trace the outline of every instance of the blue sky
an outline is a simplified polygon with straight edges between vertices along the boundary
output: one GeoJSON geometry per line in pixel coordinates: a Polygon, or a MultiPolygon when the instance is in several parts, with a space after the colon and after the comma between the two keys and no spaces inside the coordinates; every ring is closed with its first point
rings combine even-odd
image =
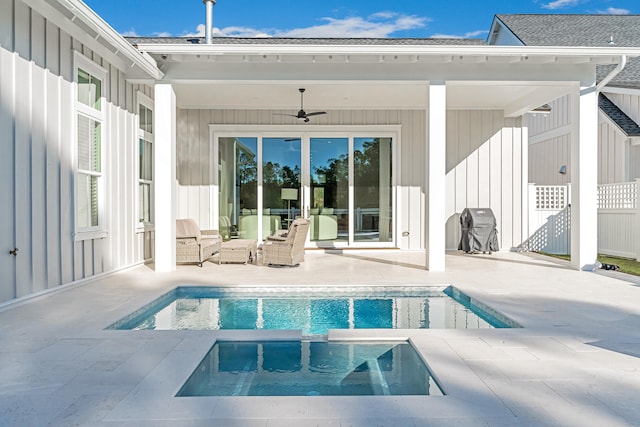
{"type": "MultiPolygon", "coordinates": [[[[272,0],[218,0],[214,10],[214,36],[240,36],[245,37],[264,36],[301,37],[468,37],[485,39],[494,15],[504,13],[573,13],[640,14],[640,2],[636,0],[425,0],[396,1],[366,0],[322,0],[318,1],[272,0]]],[[[119,0],[84,0],[87,4],[122,35],[155,36],[191,36],[204,34],[204,6],[201,0],[157,0],[153,1],[119,0]]]]}

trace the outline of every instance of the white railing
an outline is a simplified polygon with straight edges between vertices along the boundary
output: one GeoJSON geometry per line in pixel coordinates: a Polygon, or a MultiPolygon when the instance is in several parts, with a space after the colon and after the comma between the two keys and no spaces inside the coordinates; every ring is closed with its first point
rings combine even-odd
{"type": "Polygon", "coordinates": [[[598,209],[636,209],[638,205],[638,181],[630,182],[611,184],[598,185],[598,209]]]}
{"type": "MultiPolygon", "coordinates": [[[[640,179],[630,182],[598,185],[598,252],[602,254],[640,259],[640,179]]],[[[544,186],[529,184],[529,237],[520,247],[524,250],[540,251],[541,252],[570,254],[570,200],[571,186],[544,186]]]]}

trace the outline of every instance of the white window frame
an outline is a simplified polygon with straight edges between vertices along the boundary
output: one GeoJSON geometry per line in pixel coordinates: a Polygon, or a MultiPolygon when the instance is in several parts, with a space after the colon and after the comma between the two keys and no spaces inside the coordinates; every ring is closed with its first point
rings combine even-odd
{"type": "MultiPolygon", "coordinates": [[[[332,247],[367,248],[371,247],[382,248],[390,248],[401,247],[401,236],[400,232],[402,213],[399,193],[400,149],[402,142],[402,125],[305,125],[303,130],[300,125],[229,125],[209,124],[209,136],[212,158],[214,183],[211,187],[211,206],[213,224],[218,224],[219,218],[219,161],[218,157],[219,139],[225,137],[255,137],[258,141],[258,151],[257,156],[258,176],[262,177],[262,139],[270,137],[290,137],[301,138],[303,159],[304,163],[301,168],[303,174],[301,184],[303,206],[307,209],[310,196],[309,174],[304,171],[309,171],[309,155],[304,151],[311,138],[341,137],[349,139],[349,177],[349,206],[352,211],[354,202],[353,173],[353,144],[355,138],[374,138],[383,137],[392,139],[392,171],[390,183],[392,190],[391,198],[393,219],[393,239],[389,242],[361,242],[353,240],[353,216],[351,216],[349,228],[349,241],[345,243],[339,242],[332,243],[332,247]]],[[[257,205],[258,215],[262,216],[262,183],[258,180],[257,198],[257,205]]],[[[323,247],[320,242],[312,243],[308,235],[305,247],[323,247]]],[[[262,233],[261,221],[258,221],[258,236],[262,233]]]]}
{"type": "Polygon", "coordinates": [[[105,138],[106,132],[106,99],[105,94],[108,90],[108,71],[78,52],[74,50],[74,70],[73,97],[75,108],[73,119],[73,128],[74,141],[73,160],[74,174],[73,178],[74,212],[74,240],[79,241],[106,237],[107,233],[105,221],[105,172],[106,168],[105,149],[106,142],[105,138]],[[100,124],[100,157],[101,161],[100,172],[80,170],[78,166],[78,117],[81,115],[100,124]],[[98,176],[98,226],[80,227],[78,223],[77,211],[78,195],[78,174],[98,176]],[[96,109],[83,103],[78,100],[78,72],[79,68],[101,81],[100,110],[96,109]]]}
{"type": "Polygon", "coordinates": [[[152,169],[152,180],[144,180],[140,178],[140,141],[141,139],[152,144],[152,153],[153,153],[154,135],[152,125],[152,132],[148,132],[142,129],[141,119],[139,115],[141,105],[150,110],[152,114],[152,124],[156,123],[155,122],[154,101],[142,92],[138,91],[136,95],[137,100],[136,107],[137,129],[135,144],[136,164],[135,173],[137,178],[135,182],[136,205],[134,223],[137,232],[143,232],[146,228],[154,224],[154,194],[155,190],[153,177],[155,173],[154,160],[153,154],[151,155],[152,169]],[[150,218],[149,222],[140,221],[141,216],[140,207],[140,184],[150,184],[150,202],[149,211],[150,218]]]}

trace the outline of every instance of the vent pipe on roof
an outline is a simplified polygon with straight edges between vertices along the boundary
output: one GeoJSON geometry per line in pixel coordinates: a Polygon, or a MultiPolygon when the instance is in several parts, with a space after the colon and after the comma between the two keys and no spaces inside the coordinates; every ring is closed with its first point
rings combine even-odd
{"type": "Polygon", "coordinates": [[[203,0],[206,9],[205,30],[205,44],[212,44],[212,36],[213,14],[213,7],[217,2],[214,0],[203,0]]]}

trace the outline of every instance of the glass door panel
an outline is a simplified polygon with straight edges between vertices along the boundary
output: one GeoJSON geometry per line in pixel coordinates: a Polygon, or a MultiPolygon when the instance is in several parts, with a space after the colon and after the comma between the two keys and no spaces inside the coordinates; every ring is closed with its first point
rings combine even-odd
{"type": "Polygon", "coordinates": [[[257,220],[258,194],[258,165],[257,161],[258,145],[258,139],[253,137],[248,138],[222,137],[219,141],[219,163],[218,167],[219,179],[219,229],[224,240],[236,238],[258,239],[257,220]]]}
{"type": "Polygon", "coordinates": [[[349,164],[349,143],[348,138],[310,138],[310,208],[309,213],[310,225],[309,234],[311,242],[335,242],[339,241],[348,242],[349,220],[349,176],[348,172],[349,164]]]}
{"type": "Polygon", "coordinates": [[[280,228],[287,228],[296,217],[301,215],[301,139],[297,138],[263,138],[262,143],[263,160],[262,165],[263,204],[262,230],[263,239],[272,234],[280,228]]]}
{"type": "Polygon", "coordinates": [[[354,175],[353,179],[354,185],[354,242],[391,242],[393,229],[392,206],[392,138],[354,138],[354,175]]]}

